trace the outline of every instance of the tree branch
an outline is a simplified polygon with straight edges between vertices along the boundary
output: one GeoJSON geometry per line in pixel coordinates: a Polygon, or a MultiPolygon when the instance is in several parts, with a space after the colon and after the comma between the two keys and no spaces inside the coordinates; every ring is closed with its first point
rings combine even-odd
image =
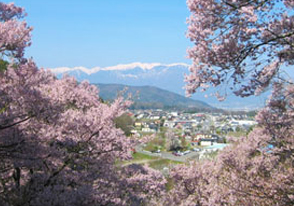
{"type": "Polygon", "coordinates": [[[28,120],[34,116],[30,116],[24,119],[9,125],[3,126],[0,125],[0,130],[3,130],[14,126],[24,122],[28,120]]]}

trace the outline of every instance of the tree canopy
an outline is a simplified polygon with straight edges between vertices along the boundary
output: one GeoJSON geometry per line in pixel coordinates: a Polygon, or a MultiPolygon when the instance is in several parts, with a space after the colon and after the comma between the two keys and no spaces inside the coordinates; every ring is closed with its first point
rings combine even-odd
{"type": "Polygon", "coordinates": [[[25,16],[24,9],[16,6],[12,3],[8,4],[0,3],[0,52],[3,58],[10,61],[8,65],[4,62],[4,71],[0,72],[0,206],[31,205],[128,205],[151,204],[151,199],[158,197],[163,189],[165,182],[160,173],[144,166],[134,165],[121,168],[116,165],[117,161],[131,158],[130,151],[134,144],[132,140],[126,137],[122,130],[115,128],[114,119],[122,114],[129,105],[129,101],[119,98],[109,105],[102,103],[99,99],[97,88],[87,82],[78,83],[74,78],[66,76],[58,80],[51,72],[38,68],[32,59],[27,59],[23,57],[25,48],[30,45],[31,27],[27,26],[25,21],[20,21],[25,16]]]}
{"type": "Polygon", "coordinates": [[[292,0],[210,0],[206,1],[200,0],[187,0],[188,6],[191,12],[191,16],[188,20],[188,31],[187,36],[195,45],[187,51],[194,64],[190,68],[191,73],[186,77],[187,85],[187,94],[192,94],[199,88],[205,90],[211,86],[220,88],[216,95],[222,101],[231,90],[237,95],[243,97],[261,93],[264,89],[268,87],[273,80],[288,80],[288,76],[281,72],[282,68],[287,68],[293,65],[294,14],[293,9],[294,4],[292,0]]]}

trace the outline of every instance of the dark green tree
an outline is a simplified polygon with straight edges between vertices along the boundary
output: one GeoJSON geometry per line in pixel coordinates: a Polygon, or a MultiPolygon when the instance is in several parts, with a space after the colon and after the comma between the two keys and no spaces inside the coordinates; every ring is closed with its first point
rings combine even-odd
{"type": "Polygon", "coordinates": [[[0,72],[5,71],[7,68],[9,63],[7,61],[0,59],[0,72]]]}
{"type": "Polygon", "coordinates": [[[133,126],[134,121],[133,120],[127,113],[126,113],[122,114],[122,115],[118,117],[114,120],[116,127],[122,129],[127,136],[131,135],[131,130],[133,126]]]}

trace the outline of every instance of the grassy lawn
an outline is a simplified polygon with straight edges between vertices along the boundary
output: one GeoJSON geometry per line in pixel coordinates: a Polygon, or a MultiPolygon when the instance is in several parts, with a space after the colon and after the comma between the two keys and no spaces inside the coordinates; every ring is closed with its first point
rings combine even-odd
{"type": "Polygon", "coordinates": [[[150,160],[159,159],[159,157],[150,156],[145,154],[139,153],[134,153],[133,156],[133,160],[130,161],[134,161],[147,160],[150,160]]]}
{"type": "Polygon", "coordinates": [[[167,159],[160,159],[156,161],[149,162],[148,166],[152,168],[157,170],[161,170],[165,167],[169,167],[168,168],[172,165],[179,164],[184,164],[181,162],[175,161],[167,159]]]}
{"type": "Polygon", "coordinates": [[[143,164],[147,163],[151,161],[155,161],[160,158],[158,157],[150,156],[145,154],[139,153],[133,153],[133,159],[132,159],[128,161],[118,162],[118,165],[123,165],[127,166],[125,165],[136,164],[143,164]]]}
{"type": "Polygon", "coordinates": [[[125,161],[120,163],[120,164],[125,166],[131,164],[146,164],[150,167],[157,170],[161,170],[165,167],[169,167],[176,164],[182,164],[182,162],[173,161],[168,159],[163,159],[159,157],[150,156],[145,154],[139,153],[134,153],[133,155],[133,159],[129,161],[125,161]]]}

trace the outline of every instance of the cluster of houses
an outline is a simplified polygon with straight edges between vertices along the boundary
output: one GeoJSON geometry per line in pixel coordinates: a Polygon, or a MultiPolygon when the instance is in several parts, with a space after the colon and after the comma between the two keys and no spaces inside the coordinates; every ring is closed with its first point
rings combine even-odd
{"type": "MultiPolygon", "coordinates": [[[[152,110],[134,110],[129,115],[133,118],[134,122],[131,132],[134,135],[139,136],[143,136],[147,134],[160,134],[156,137],[160,137],[164,133],[166,139],[164,145],[160,145],[160,148],[167,151],[174,151],[171,153],[175,155],[182,153],[189,152],[199,159],[212,157],[215,151],[221,150],[228,145],[226,141],[226,137],[229,132],[237,132],[238,130],[242,130],[241,132],[247,131],[258,123],[252,119],[254,118],[245,114],[240,114],[206,113],[186,113],[178,111],[152,110]]],[[[160,153],[160,149],[155,151],[160,153]]]]}
{"type": "MultiPolygon", "coordinates": [[[[243,130],[247,131],[253,126],[257,124],[254,120],[250,119],[246,114],[238,115],[230,115],[219,113],[187,113],[170,111],[158,110],[138,110],[133,112],[133,116],[135,119],[134,127],[132,131],[133,134],[150,133],[155,133],[159,131],[160,127],[164,127],[172,129],[176,129],[182,131],[182,136],[192,136],[198,139],[210,139],[214,141],[214,137],[207,137],[197,138],[202,135],[221,134],[225,134],[231,131],[243,130]]],[[[192,141],[198,141],[193,139],[192,141]]]]}

